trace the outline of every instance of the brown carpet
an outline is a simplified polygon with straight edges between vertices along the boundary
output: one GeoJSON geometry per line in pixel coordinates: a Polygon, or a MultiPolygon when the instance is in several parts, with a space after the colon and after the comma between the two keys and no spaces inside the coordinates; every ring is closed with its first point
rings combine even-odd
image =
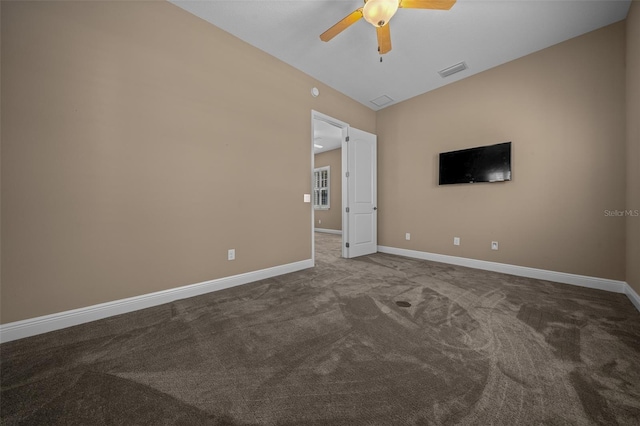
{"type": "Polygon", "coordinates": [[[1,345],[1,424],[65,425],[198,424],[243,425],[530,425],[640,424],[640,315],[624,295],[382,254],[347,261],[339,258],[339,236],[318,233],[316,268],[1,345]],[[410,302],[410,307],[397,306],[396,302],[410,302]]]}

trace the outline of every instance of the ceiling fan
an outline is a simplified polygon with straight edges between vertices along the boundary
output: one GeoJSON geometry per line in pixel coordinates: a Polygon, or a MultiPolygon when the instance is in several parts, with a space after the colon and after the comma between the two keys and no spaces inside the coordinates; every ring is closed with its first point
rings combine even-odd
{"type": "Polygon", "coordinates": [[[358,8],[319,36],[321,40],[327,42],[363,17],[377,29],[378,50],[381,55],[391,51],[391,41],[390,36],[389,21],[396,12],[398,8],[413,9],[427,9],[448,10],[455,4],[456,0],[365,0],[365,6],[358,8]]]}

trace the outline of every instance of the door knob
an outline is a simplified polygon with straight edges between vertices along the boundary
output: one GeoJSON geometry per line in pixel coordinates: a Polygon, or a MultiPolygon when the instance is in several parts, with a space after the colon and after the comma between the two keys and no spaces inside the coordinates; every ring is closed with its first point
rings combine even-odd
{"type": "Polygon", "coordinates": [[[373,210],[377,210],[377,207],[373,207],[373,210]]]}

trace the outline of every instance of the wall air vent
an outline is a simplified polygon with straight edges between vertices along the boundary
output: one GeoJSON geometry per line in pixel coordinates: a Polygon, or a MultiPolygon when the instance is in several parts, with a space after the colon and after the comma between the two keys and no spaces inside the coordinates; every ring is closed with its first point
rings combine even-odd
{"type": "Polygon", "coordinates": [[[464,70],[468,68],[465,62],[461,62],[459,63],[446,68],[439,71],[438,72],[442,78],[444,78],[464,70]]]}
{"type": "Polygon", "coordinates": [[[388,96],[384,95],[381,96],[371,101],[369,101],[378,107],[382,107],[391,103],[395,101],[394,100],[388,96]]]}

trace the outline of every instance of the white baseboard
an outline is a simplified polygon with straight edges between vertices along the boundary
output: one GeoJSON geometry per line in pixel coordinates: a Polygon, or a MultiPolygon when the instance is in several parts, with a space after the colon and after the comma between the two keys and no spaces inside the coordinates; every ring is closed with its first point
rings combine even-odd
{"type": "MultiPolygon", "coordinates": [[[[24,338],[117,315],[122,314],[216,291],[313,267],[313,261],[310,259],[237,275],[119,300],[20,321],[0,325],[0,343],[24,338]]],[[[526,277],[575,285],[626,294],[634,306],[640,311],[640,296],[626,282],[539,269],[459,257],[384,246],[378,246],[379,252],[457,265],[526,277]]],[[[328,230],[332,233],[341,233],[340,231],[328,230]]]]}
{"type": "Polygon", "coordinates": [[[133,297],[34,318],[0,325],[0,343],[7,342],[101,319],[155,306],[236,286],[293,272],[313,267],[313,261],[309,259],[296,262],[232,276],[133,297]]]}
{"type": "Polygon", "coordinates": [[[337,230],[321,228],[314,228],[314,231],[317,232],[325,233],[342,235],[342,231],[341,230],[337,230]]]}
{"type": "Polygon", "coordinates": [[[640,311],[640,297],[637,292],[626,283],[625,292],[625,293],[637,310],[640,311]]]}
{"type": "Polygon", "coordinates": [[[603,290],[613,292],[626,294],[640,312],[640,298],[626,282],[608,279],[552,271],[520,266],[439,254],[384,246],[378,246],[379,252],[450,264],[520,276],[603,290]]]}

